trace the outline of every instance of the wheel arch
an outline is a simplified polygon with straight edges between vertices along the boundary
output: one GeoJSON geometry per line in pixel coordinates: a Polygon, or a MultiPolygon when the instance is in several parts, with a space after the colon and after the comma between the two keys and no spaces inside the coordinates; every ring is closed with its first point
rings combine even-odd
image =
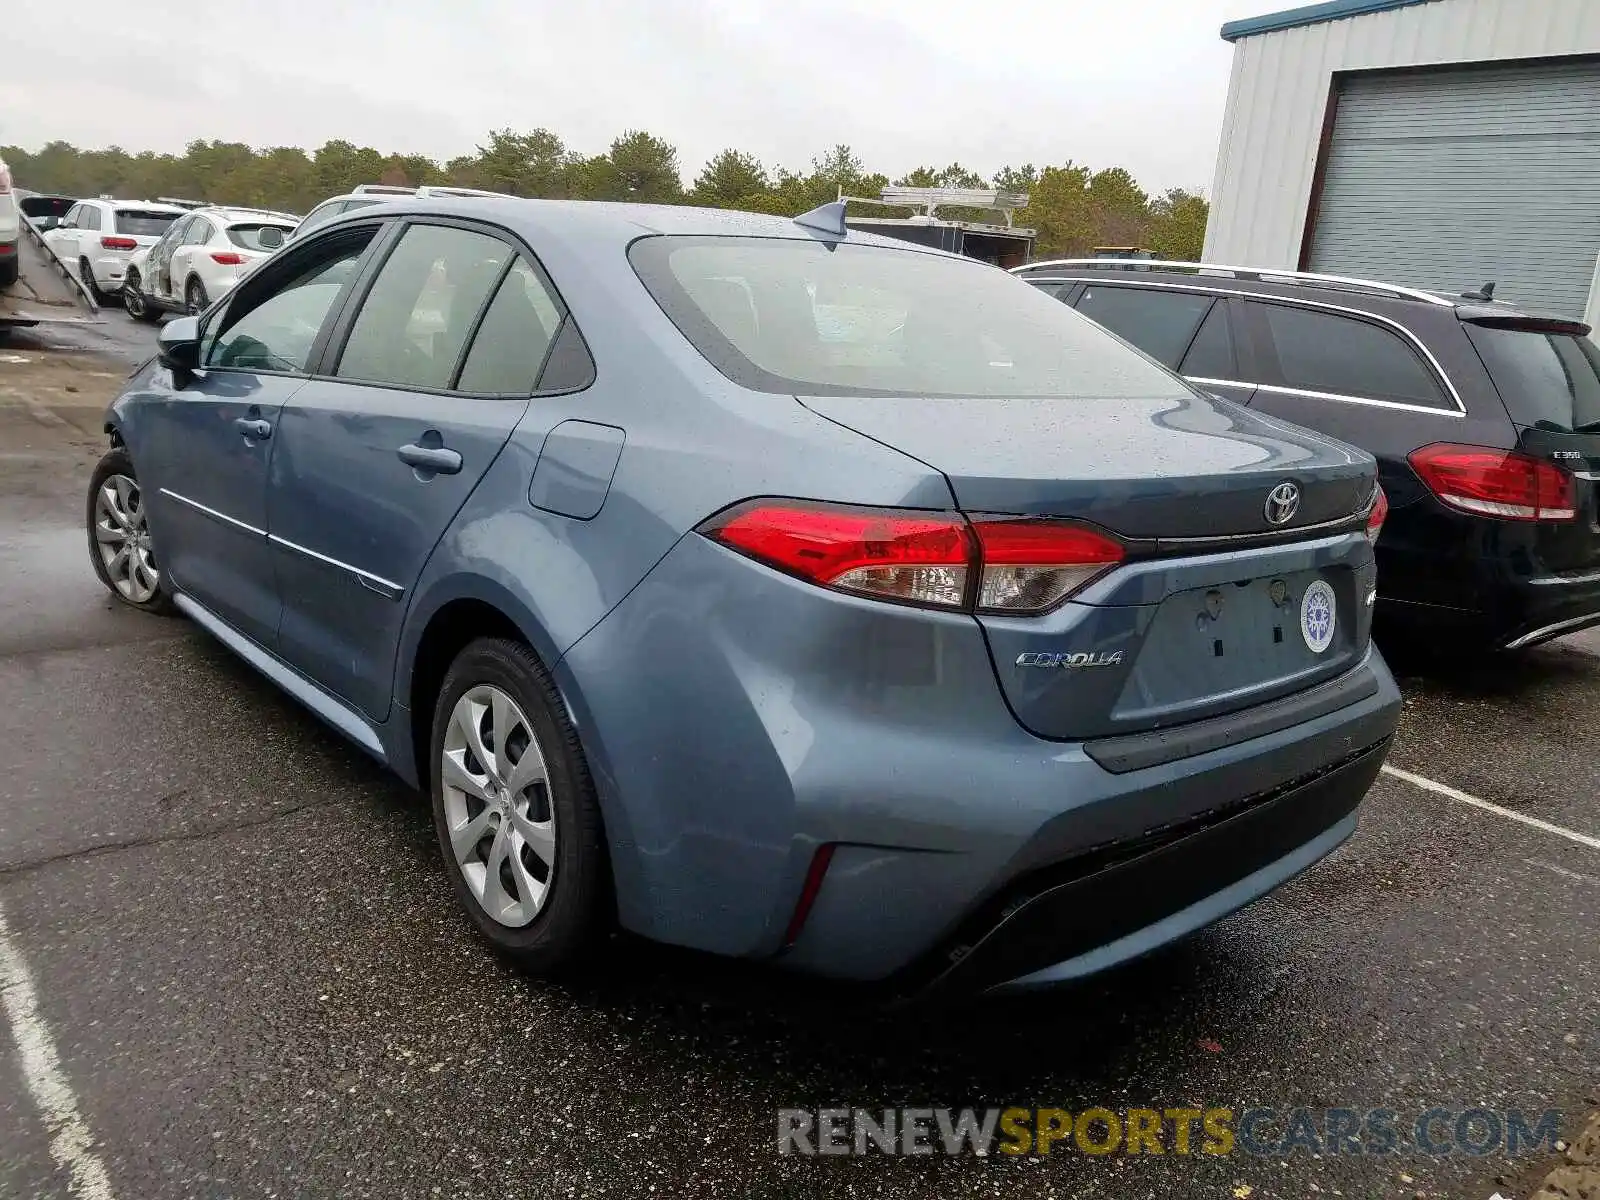
{"type": "Polygon", "coordinates": [[[616,803],[602,748],[589,732],[588,712],[576,680],[562,665],[562,656],[543,625],[517,596],[492,580],[474,576],[458,576],[439,581],[413,605],[399,648],[387,742],[390,767],[425,794],[429,788],[432,723],[437,694],[452,661],[467,644],[480,637],[503,637],[526,644],[549,673],[575,730],[595,785],[614,892],[619,886],[620,867],[626,861],[627,847],[632,844],[623,805],[616,803]]]}

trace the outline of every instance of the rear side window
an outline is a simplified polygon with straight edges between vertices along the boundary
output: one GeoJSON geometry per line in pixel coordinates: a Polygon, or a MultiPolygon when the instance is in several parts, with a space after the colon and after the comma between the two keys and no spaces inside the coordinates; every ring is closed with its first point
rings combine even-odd
{"type": "Polygon", "coordinates": [[[533,268],[519,257],[502,282],[479,325],[456,386],[458,390],[477,393],[528,395],[534,388],[547,355],[562,320],[562,313],[533,268]]]}
{"type": "Polygon", "coordinates": [[[88,230],[100,231],[102,223],[102,214],[99,208],[91,206],[85,206],[79,217],[78,227],[88,230]]]}
{"type": "Polygon", "coordinates": [[[450,388],[461,355],[482,308],[496,288],[513,255],[510,246],[496,238],[461,228],[418,224],[408,227],[386,260],[353,323],[335,374],[342,378],[434,390],[450,388]]]}
{"type": "Polygon", "coordinates": [[[327,203],[314,209],[303,220],[297,228],[297,232],[302,234],[344,212],[347,204],[341,200],[327,203]]]}
{"type": "Polygon", "coordinates": [[[1127,287],[1091,285],[1084,292],[1077,306],[1079,311],[1141,349],[1171,369],[1176,369],[1214,301],[1210,296],[1172,291],[1141,290],[1127,287]]]}
{"type": "Polygon", "coordinates": [[[628,254],[640,278],[674,324],[713,366],[740,385],[766,392],[836,395],[1001,398],[1154,398],[1184,395],[1183,383],[1127,348],[1069,308],[1008,273],[970,259],[859,243],[780,238],[657,236],[636,240],[628,254]]]}
{"type": "MultiPolygon", "coordinates": [[[[1454,410],[1435,377],[1413,348],[1395,333],[1375,323],[1318,310],[1280,304],[1249,302],[1251,308],[1261,317],[1280,369],[1282,385],[1293,389],[1454,410]]],[[[1280,380],[1255,381],[1276,384],[1280,380]]]]}
{"type": "Polygon", "coordinates": [[[1600,432],[1600,351],[1588,337],[1466,325],[1467,334],[1475,345],[1513,420],[1518,424],[1564,432],[1600,432]]]}
{"type": "Polygon", "coordinates": [[[114,217],[117,232],[128,236],[151,236],[160,237],[181,214],[133,209],[117,209],[114,217]]]}
{"type": "Polygon", "coordinates": [[[1237,379],[1238,371],[1228,317],[1228,303],[1220,299],[1213,307],[1202,323],[1180,367],[1181,373],[1190,377],[1228,381],[1237,379]]]}

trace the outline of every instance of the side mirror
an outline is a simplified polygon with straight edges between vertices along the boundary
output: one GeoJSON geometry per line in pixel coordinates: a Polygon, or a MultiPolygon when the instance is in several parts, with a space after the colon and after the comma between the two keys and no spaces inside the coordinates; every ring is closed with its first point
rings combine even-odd
{"type": "Polygon", "coordinates": [[[199,367],[200,331],[198,318],[193,316],[182,316],[163,325],[158,334],[158,358],[162,365],[176,372],[193,372],[199,367]]]}

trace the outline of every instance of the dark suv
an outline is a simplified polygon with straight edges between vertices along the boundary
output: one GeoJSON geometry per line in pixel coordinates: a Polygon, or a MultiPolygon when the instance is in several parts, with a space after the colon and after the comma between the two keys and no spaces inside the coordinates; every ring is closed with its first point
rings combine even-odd
{"type": "Polygon", "coordinates": [[[1520,649],[1600,622],[1600,353],[1582,322],[1537,315],[1491,299],[1493,289],[1457,296],[1339,277],[1182,263],[1062,259],[1031,264],[1015,271],[1209,391],[1365,448],[1376,456],[1391,512],[1378,546],[1380,618],[1423,634],[1434,645],[1520,649]]]}

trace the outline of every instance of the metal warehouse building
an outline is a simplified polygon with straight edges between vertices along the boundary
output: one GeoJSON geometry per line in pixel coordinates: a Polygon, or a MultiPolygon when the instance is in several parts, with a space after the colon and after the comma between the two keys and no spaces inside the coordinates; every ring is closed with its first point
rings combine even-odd
{"type": "Polygon", "coordinates": [[[1495,280],[1498,297],[1600,322],[1600,0],[1334,0],[1227,24],[1221,34],[1235,49],[1205,247],[1207,261],[1362,276],[1458,292],[1495,280]]]}

